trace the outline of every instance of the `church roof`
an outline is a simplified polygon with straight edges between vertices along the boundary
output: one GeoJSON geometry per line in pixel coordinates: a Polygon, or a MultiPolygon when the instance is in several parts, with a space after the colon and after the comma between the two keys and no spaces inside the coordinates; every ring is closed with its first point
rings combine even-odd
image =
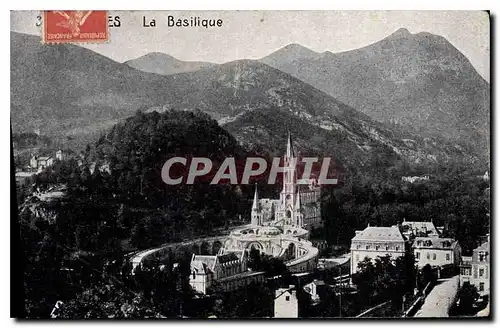
{"type": "Polygon", "coordinates": [[[211,271],[213,272],[215,269],[215,265],[217,258],[216,254],[212,256],[210,255],[194,255],[191,262],[191,269],[196,268],[199,270],[203,270],[205,273],[207,268],[211,271]]]}
{"type": "Polygon", "coordinates": [[[235,261],[239,260],[238,255],[233,252],[225,254],[221,255],[218,255],[218,257],[219,263],[223,264],[228,262],[235,261]]]}
{"type": "Polygon", "coordinates": [[[356,236],[351,241],[397,241],[404,242],[404,238],[396,225],[391,227],[368,227],[362,231],[357,232],[356,236]]]}
{"type": "Polygon", "coordinates": [[[207,274],[208,273],[213,272],[207,265],[207,264],[202,261],[198,260],[193,260],[190,265],[191,271],[195,271],[198,273],[203,273],[207,274]]]}

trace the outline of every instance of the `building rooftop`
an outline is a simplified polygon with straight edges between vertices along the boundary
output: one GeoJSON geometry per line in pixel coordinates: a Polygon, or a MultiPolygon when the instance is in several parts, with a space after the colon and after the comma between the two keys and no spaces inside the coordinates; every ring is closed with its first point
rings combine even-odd
{"type": "Polygon", "coordinates": [[[487,241],[485,242],[478,247],[479,248],[473,249],[476,251],[489,251],[490,249],[490,243],[491,242],[487,241]]]}
{"type": "Polygon", "coordinates": [[[198,273],[205,273],[213,272],[207,265],[207,264],[199,260],[192,260],[191,263],[190,267],[191,271],[195,271],[198,273]]]}
{"type": "Polygon", "coordinates": [[[191,270],[195,269],[202,272],[207,272],[206,268],[207,269],[208,269],[212,272],[213,272],[215,268],[215,264],[217,259],[217,255],[193,255],[193,257],[191,263],[191,270]]]}
{"type": "Polygon", "coordinates": [[[235,261],[239,260],[239,258],[236,254],[231,252],[226,254],[220,255],[217,256],[219,261],[219,263],[223,264],[228,262],[235,261]]]}
{"type": "Polygon", "coordinates": [[[397,226],[385,227],[370,227],[370,226],[361,231],[357,231],[355,236],[351,241],[397,241],[404,242],[405,240],[397,226]]]}
{"type": "Polygon", "coordinates": [[[433,222],[431,221],[408,221],[404,220],[402,224],[402,228],[404,233],[408,232],[412,232],[412,230],[416,230],[416,232],[425,232],[425,233],[438,235],[438,232],[433,222]]]}
{"type": "Polygon", "coordinates": [[[17,177],[30,177],[36,174],[36,172],[32,172],[20,171],[21,172],[16,172],[15,175],[17,177]]]}
{"type": "Polygon", "coordinates": [[[265,272],[263,271],[246,271],[241,273],[240,273],[226,277],[220,279],[219,281],[222,282],[226,282],[236,280],[241,280],[241,279],[250,277],[255,276],[264,275],[265,272]]]}
{"type": "Polygon", "coordinates": [[[430,237],[416,237],[412,245],[413,248],[417,248],[450,249],[454,249],[458,243],[457,241],[450,238],[430,237]]]}

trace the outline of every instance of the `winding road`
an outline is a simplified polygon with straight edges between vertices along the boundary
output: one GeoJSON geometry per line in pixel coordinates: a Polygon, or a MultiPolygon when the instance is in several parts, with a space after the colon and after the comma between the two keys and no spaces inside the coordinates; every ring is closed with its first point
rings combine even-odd
{"type": "Polygon", "coordinates": [[[426,298],[424,303],[420,309],[415,315],[415,317],[449,317],[448,313],[450,308],[455,300],[458,291],[459,279],[458,275],[451,278],[438,280],[437,284],[426,298]]]}

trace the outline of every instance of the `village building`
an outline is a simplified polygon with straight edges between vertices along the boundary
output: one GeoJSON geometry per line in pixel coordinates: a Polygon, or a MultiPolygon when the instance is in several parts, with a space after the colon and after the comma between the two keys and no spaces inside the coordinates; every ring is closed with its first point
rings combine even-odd
{"type": "Polygon", "coordinates": [[[287,288],[283,288],[277,289],[275,293],[274,306],[274,318],[299,318],[299,304],[296,291],[294,286],[292,285],[287,288]]]}
{"type": "Polygon", "coordinates": [[[35,172],[31,172],[21,171],[15,173],[16,187],[19,188],[26,188],[30,186],[34,182],[36,174],[35,172]]]}
{"type": "Polygon", "coordinates": [[[330,288],[330,286],[326,284],[325,283],[324,281],[315,279],[315,280],[310,283],[305,285],[302,289],[311,297],[312,305],[316,304],[320,302],[320,293],[324,290],[330,288]]]}
{"type": "Polygon", "coordinates": [[[428,264],[432,267],[442,268],[452,266],[459,266],[461,259],[461,248],[458,242],[450,238],[441,238],[433,236],[431,237],[416,237],[413,242],[412,248],[417,266],[421,268],[428,264]]]}
{"type": "Polygon", "coordinates": [[[30,160],[30,166],[32,170],[36,170],[40,171],[48,167],[53,165],[54,161],[54,158],[50,156],[38,156],[34,155],[30,160]]]}
{"type": "Polygon", "coordinates": [[[402,231],[403,236],[409,240],[410,240],[416,237],[439,237],[440,233],[432,221],[407,221],[404,218],[401,225],[402,231]]]}
{"type": "Polygon", "coordinates": [[[460,267],[460,286],[463,286],[463,284],[468,283],[475,286],[480,294],[482,296],[490,294],[490,241],[488,240],[475,249],[474,249],[471,257],[463,257],[460,267]]]}
{"type": "Polygon", "coordinates": [[[388,255],[393,259],[404,256],[406,251],[406,241],[398,226],[384,227],[373,227],[369,226],[361,231],[356,231],[356,235],[351,239],[351,274],[357,273],[358,264],[366,258],[374,260],[378,257],[383,257],[388,255]]]}
{"type": "Polygon", "coordinates": [[[60,161],[62,161],[64,159],[64,155],[62,150],[58,150],[56,153],[56,159],[60,161]]]}
{"type": "Polygon", "coordinates": [[[190,267],[191,272],[189,281],[193,289],[203,294],[207,294],[210,288],[216,284],[220,288],[225,291],[230,291],[235,290],[254,282],[264,282],[263,272],[255,272],[249,271],[247,266],[248,256],[248,252],[244,251],[238,251],[228,252],[221,249],[217,255],[197,255],[193,254],[190,267]]]}
{"type": "Polygon", "coordinates": [[[409,183],[413,183],[421,181],[425,181],[429,180],[429,176],[427,175],[425,176],[406,176],[402,177],[402,181],[409,182],[409,183]]]}

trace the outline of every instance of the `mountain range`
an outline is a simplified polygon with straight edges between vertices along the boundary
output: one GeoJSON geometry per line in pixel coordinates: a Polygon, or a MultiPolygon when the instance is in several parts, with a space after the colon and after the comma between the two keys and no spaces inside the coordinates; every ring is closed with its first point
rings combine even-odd
{"type": "Polygon", "coordinates": [[[214,66],[215,64],[207,62],[191,61],[182,61],[164,53],[155,52],[124,62],[129,66],[146,72],[164,75],[168,75],[193,71],[214,66]]]}
{"type": "Polygon", "coordinates": [[[449,139],[475,145],[484,154],[488,153],[490,114],[490,86],[477,72],[465,56],[443,37],[427,33],[411,34],[407,29],[400,29],[381,41],[359,49],[338,53],[325,52],[319,53],[295,44],[287,46],[261,59],[262,62],[290,74],[366,114],[377,121],[399,125],[423,136],[436,135],[449,139]]]}
{"type": "MultiPolygon", "coordinates": [[[[56,137],[65,136],[80,137],[85,134],[101,132],[137,111],[198,110],[208,113],[216,119],[242,143],[250,147],[267,147],[271,151],[272,145],[281,145],[289,128],[297,137],[297,141],[304,152],[325,152],[334,153],[341,164],[352,168],[362,166],[382,153],[387,154],[384,158],[391,161],[402,160],[421,163],[444,161],[457,158],[468,161],[478,161],[477,154],[465,145],[446,141],[434,136],[422,137],[380,122],[293,76],[259,61],[241,60],[203,68],[195,71],[166,75],[145,72],[132,67],[127,63],[119,63],[85,48],[73,45],[42,45],[38,37],[11,32],[11,120],[14,132],[30,131],[37,128],[45,135],[56,137]]],[[[309,52],[297,51],[296,57],[301,58],[309,52]]]]}

